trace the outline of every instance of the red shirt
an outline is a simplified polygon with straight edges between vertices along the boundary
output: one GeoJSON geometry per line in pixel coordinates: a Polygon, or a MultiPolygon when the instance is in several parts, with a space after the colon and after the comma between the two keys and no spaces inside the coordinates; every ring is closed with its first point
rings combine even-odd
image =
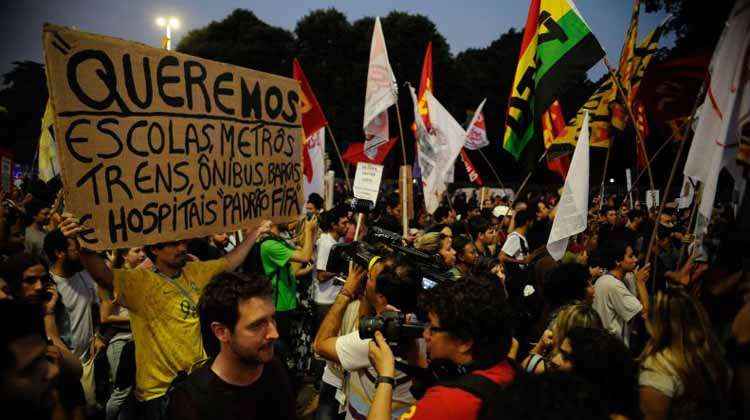
{"type": "MultiPolygon", "coordinates": [[[[401,416],[400,420],[432,420],[477,419],[482,402],[479,398],[468,392],[458,388],[439,386],[435,386],[428,389],[423,398],[411,407],[409,411],[401,416]]],[[[482,375],[500,385],[506,385],[513,381],[516,371],[505,361],[486,370],[473,371],[472,374],[482,375]]]]}

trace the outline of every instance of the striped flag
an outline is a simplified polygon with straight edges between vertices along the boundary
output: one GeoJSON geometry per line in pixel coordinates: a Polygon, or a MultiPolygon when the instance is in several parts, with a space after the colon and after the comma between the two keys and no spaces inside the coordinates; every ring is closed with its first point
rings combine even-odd
{"type": "Polygon", "coordinates": [[[541,116],[556,99],[566,91],[569,84],[575,81],[604,56],[604,52],[583,18],[570,0],[532,0],[530,6],[517,67],[508,104],[503,141],[503,148],[519,160],[524,152],[533,162],[541,152],[543,145],[541,141],[532,141],[539,138],[541,116]],[[536,146],[530,151],[526,150],[529,145],[536,146]]]}

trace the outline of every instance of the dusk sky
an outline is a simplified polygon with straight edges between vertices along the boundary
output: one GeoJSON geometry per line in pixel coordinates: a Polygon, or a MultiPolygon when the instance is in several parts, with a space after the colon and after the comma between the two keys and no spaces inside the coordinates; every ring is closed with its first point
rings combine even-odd
{"type": "MultiPolygon", "coordinates": [[[[156,16],[176,16],[182,25],[173,35],[173,46],[188,30],[204,26],[213,20],[221,20],[236,8],[249,9],[268,24],[292,30],[299,18],[316,9],[334,7],[345,14],[350,22],[365,16],[384,16],[394,10],[426,15],[437,25],[437,29],[446,37],[453,55],[472,47],[484,47],[512,27],[522,29],[528,12],[529,0],[463,0],[459,1],[395,0],[309,0],[305,1],[283,0],[248,1],[218,0],[205,1],[111,0],[25,0],[4,1],[0,8],[0,36],[3,45],[0,49],[0,74],[12,69],[12,62],[23,60],[42,61],[41,40],[43,22],[76,27],[84,31],[108,35],[158,46],[163,32],[155,23],[156,16]]],[[[575,3],[612,61],[617,61],[629,19],[632,2],[628,0],[580,0],[575,3]]],[[[640,40],[666,17],[664,13],[645,14],[642,10],[639,34],[640,40]]],[[[589,75],[597,79],[604,71],[603,65],[597,65],[589,75]]],[[[422,54],[423,45],[415,45],[415,53],[422,54]]],[[[675,37],[669,36],[665,41],[669,45],[675,37]]],[[[390,57],[391,61],[397,61],[399,57],[390,57]]]]}

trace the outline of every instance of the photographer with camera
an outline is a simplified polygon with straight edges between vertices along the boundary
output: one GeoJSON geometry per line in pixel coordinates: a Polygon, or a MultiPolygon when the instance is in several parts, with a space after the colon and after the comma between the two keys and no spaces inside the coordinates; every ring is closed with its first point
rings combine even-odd
{"type": "MultiPolygon", "coordinates": [[[[320,327],[314,343],[315,352],[326,359],[340,364],[346,372],[343,391],[347,419],[360,419],[368,414],[377,386],[377,372],[372,368],[368,356],[370,339],[364,337],[371,336],[373,329],[384,324],[395,325],[415,309],[418,286],[416,280],[408,275],[408,267],[391,267],[389,259],[375,256],[369,260],[364,294],[358,300],[354,300],[366,270],[355,264],[350,271],[346,281],[320,327]],[[367,328],[363,333],[362,324],[367,328]]],[[[386,415],[395,419],[405,412],[415,400],[410,392],[411,378],[395,368],[391,383],[394,388],[389,404],[393,408],[386,415]]],[[[414,339],[402,338],[398,348],[400,354],[405,354],[407,362],[412,365],[419,365],[418,350],[414,339]]]]}
{"type": "MultiPolygon", "coordinates": [[[[475,419],[482,418],[484,402],[496,397],[504,387],[513,381],[516,373],[506,357],[512,341],[509,315],[502,289],[489,281],[468,276],[462,282],[444,282],[427,291],[420,299],[420,306],[428,313],[429,323],[423,334],[426,342],[431,368],[438,380],[437,384],[428,388],[424,396],[401,419],[421,420],[460,419],[475,419]]],[[[371,420],[386,419],[390,416],[395,361],[389,345],[383,338],[382,334],[376,333],[376,341],[370,343],[370,358],[378,373],[377,393],[367,418],[371,420]]]]}

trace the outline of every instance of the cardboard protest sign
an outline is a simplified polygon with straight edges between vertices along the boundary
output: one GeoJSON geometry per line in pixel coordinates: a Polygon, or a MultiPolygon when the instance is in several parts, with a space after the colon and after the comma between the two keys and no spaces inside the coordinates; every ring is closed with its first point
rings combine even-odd
{"type": "Polygon", "coordinates": [[[266,218],[280,223],[298,216],[303,201],[302,190],[300,99],[299,84],[295,80],[107,37],[47,24],[42,33],[49,91],[55,114],[55,128],[67,209],[79,218],[87,229],[83,236],[89,247],[98,250],[135,246],[203,236],[253,226],[266,218]]]}

